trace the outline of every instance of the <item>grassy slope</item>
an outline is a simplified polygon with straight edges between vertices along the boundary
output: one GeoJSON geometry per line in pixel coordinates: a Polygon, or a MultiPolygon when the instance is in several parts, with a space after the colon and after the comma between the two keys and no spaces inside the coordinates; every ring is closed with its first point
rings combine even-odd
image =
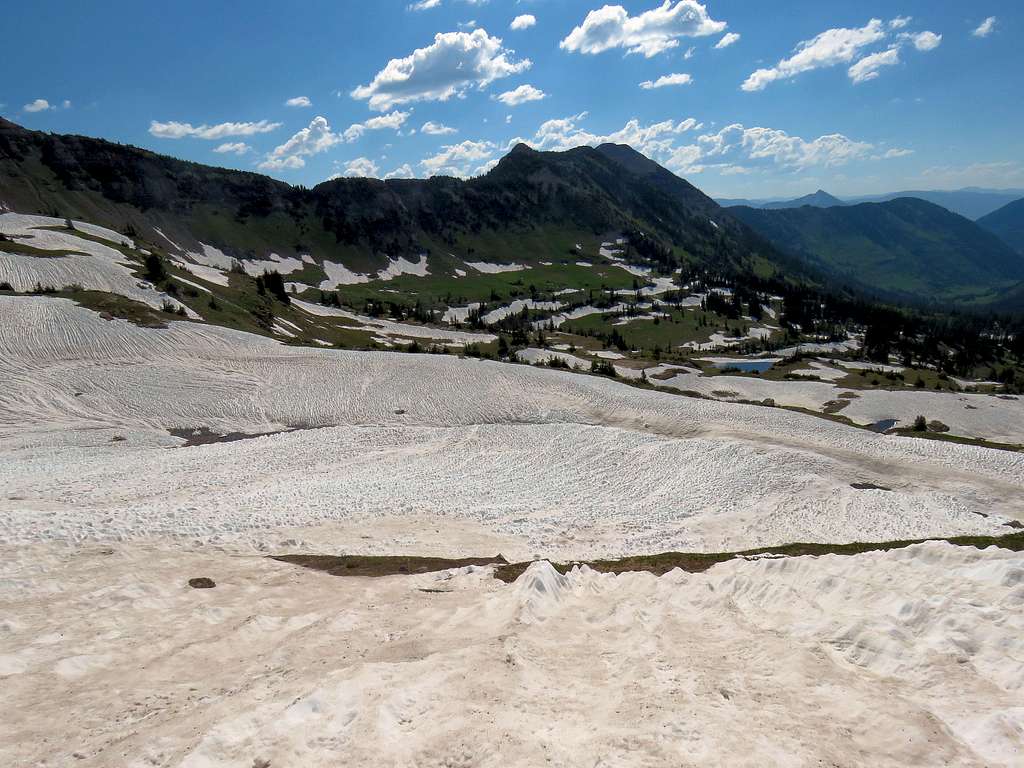
{"type": "Polygon", "coordinates": [[[714,332],[725,331],[727,327],[737,328],[749,325],[742,321],[730,321],[715,313],[696,310],[675,310],[663,305],[660,309],[671,316],[656,321],[649,319],[634,319],[623,325],[615,325],[624,318],[613,315],[592,315],[564,323],[561,329],[567,332],[585,336],[593,335],[605,336],[617,331],[623,337],[629,349],[651,350],[656,347],[665,349],[679,347],[688,342],[707,343],[714,332]],[[705,326],[700,324],[703,319],[705,326]]]}
{"type": "Polygon", "coordinates": [[[804,207],[796,209],[767,210],[738,207],[729,210],[780,247],[799,255],[852,283],[891,295],[911,295],[927,299],[981,302],[992,300],[1001,292],[1024,278],[1024,260],[990,233],[966,219],[925,201],[901,199],[885,203],[827,208],[804,207]]]}

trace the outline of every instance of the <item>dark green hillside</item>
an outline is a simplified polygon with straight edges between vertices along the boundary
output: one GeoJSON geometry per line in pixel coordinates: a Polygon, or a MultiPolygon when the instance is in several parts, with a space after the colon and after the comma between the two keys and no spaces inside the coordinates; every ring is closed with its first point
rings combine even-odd
{"type": "Polygon", "coordinates": [[[997,236],[1019,253],[1024,254],[1024,198],[1010,203],[996,211],[981,218],[977,221],[978,225],[997,236]]]}
{"type": "Polygon", "coordinates": [[[971,303],[990,302],[1024,278],[1024,259],[989,232],[969,220],[923,200],[907,198],[886,202],[824,208],[808,207],[772,210],[735,207],[728,210],[781,248],[801,257],[809,264],[880,295],[908,300],[971,303]]]}
{"type": "Polygon", "coordinates": [[[388,257],[416,257],[425,252],[444,258],[505,262],[567,261],[576,242],[584,244],[592,255],[603,236],[623,233],[631,236],[631,257],[667,269],[683,266],[729,274],[756,273],[764,277],[793,272],[785,258],[688,183],[625,147],[617,155],[585,146],[565,152],[540,152],[518,145],[485,176],[469,180],[439,177],[423,180],[336,179],[307,190],[256,174],[206,166],[92,138],[29,131],[0,119],[0,202],[14,210],[79,218],[120,230],[133,230],[152,242],[167,242],[156,229],[185,249],[197,251],[204,242],[236,257],[292,256],[309,252],[317,262],[335,261],[361,272],[385,267],[388,257]],[[649,164],[644,173],[625,172],[623,162],[649,164]]]}

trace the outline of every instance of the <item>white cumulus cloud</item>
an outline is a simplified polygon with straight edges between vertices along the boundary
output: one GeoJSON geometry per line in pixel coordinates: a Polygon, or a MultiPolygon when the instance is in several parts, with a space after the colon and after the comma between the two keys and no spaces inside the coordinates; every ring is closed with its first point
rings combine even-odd
{"type": "Polygon", "coordinates": [[[850,62],[866,47],[885,39],[886,32],[881,21],[872,18],[863,28],[833,28],[821,33],[810,40],[799,43],[793,56],[780,60],[775,67],[759,69],[752,73],[741,86],[744,91],[759,91],[775,80],[791,78],[803,72],[850,62]]]}
{"type": "Polygon", "coordinates": [[[412,112],[394,111],[387,114],[371,118],[362,123],[352,124],[345,130],[342,137],[347,142],[351,143],[362,137],[366,131],[391,129],[396,130],[400,129],[412,112]]]}
{"type": "Polygon", "coordinates": [[[972,35],[976,37],[983,38],[988,37],[994,30],[997,20],[995,16],[988,17],[982,22],[972,31],[972,35]]]}
{"type": "Polygon", "coordinates": [[[585,112],[568,117],[549,120],[542,124],[532,139],[515,139],[510,144],[525,143],[537,149],[560,151],[579,146],[595,146],[605,143],[627,144],[652,157],[663,157],[672,150],[677,135],[703,127],[692,117],[679,122],[667,120],[643,126],[637,119],[630,119],[620,130],[607,134],[595,134],[581,128],[580,125],[589,115],[585,112]]]}
{"type": "Polygon", "coordinates": [[[343,176],[347,177],[370,178],[375,178],[379,171],[377,164],[370,159],[365,157],[359,157],[346,163],[344,167],[343,176]]]}
{"type": "Polygon", "coordinates": [[[809,40],[799,43],[794,54],[790,57],[779,61],[774,67],[759,69],[752,73],[741,86],[744,91],[760,91],[773,82],[794,77],[804,72],[844,64],[848,65],[847,73],[855,84],[876,78],[881,67],[899,64],[899,50],[908,41],[919,51],[933,51],[941,42],[942,36],[928,30],[916,33],[893,31],[903,29],[911,22],[911,17],[897,17],[884,24],[878,19],[872,19],[862,28],[831,28],[809,40]],[[868,52],[875,44],[888,42],[887,50],[868,52]]]}
{"type": "Polygon", "coordinates": [[[501,93],[493,98],[509,106],[516,106],[526,102],[542,100],[547,97],[547,94],[531,85],[526,84],[520,86],[515,89],[501,93]]]}
{"type": "Polygon", "coordinates": [[[271,132],[280,127],[282,123],[263,120],[256,122],[227,122],[214,125],[206,125],[194,126],[188,123],[174,121],[166,122],[150,121],[149,133],[157,138],[178,139],[188,137],[210,140],[219,140],[230,137],[247,136],[271,132]]]}
{"type": "Polygon", "coordinates": [[[533,63],[528,59],[514,60],[514,51],[504,48],[500,38],[490,36],[483,28],[468,32],[437,33],[431,45],[416,50],[405,58],[391,59],[369,84],[357,87],[350,93],[353,98],[368,101],[371,109],[384,111],[396,105],[418,101],[444,101],[454,96],[462,95],[471,87],[483,88],[498,79],[520,73],[530,68],[533,63]]]}
{"type": "Polygon", "coordinates": [[[284,106],[293,107],[297,107],[304,108],[313,106],[311,100],[305,96],[300,96],[287,99],[284,106]]]}
{"type": "Polygon", "coordinates": [[[487,141],[475,141],[467,140],[459,144],[444,146],[440,152],[421,161],[420,164],[430,176],[448,175],[463,178],[480,174],[483,163],[492,157],[497,148],[494,143],[487,141]]]}
{"type": "Polygon", "coordinates": [[[510,25],[510,29],[514,31],[520,31],[532,27],[536,25],[536,18],[531,14],[524,14],[515,17],[510,25]]]}
{"type": "Polygon", "coordinates": [[[899,47],[895,46],[885,51],[872,54],[859,60],[848,69],[848,75],[855,84],[868,81],[877,78],[882,67],[895,65],[899,64],[899,47]]]}
{"type": "Polygon", "coordinates": [[[588,13],[581,25],[574,28],[559,45],[564,50],[586,54],[596,54],[619,47],[624,48],[630,53],[639,53],[648,58],[678,46],[680,38],[706,36],[723,32],[728,24],[710,19],[705,6],[694,0],[680,0],[674,3],[666,0],[662,5],[633,17],[620,5],[608,5],[588,13]]]}
{"type": "Polygon", "coordinates": [[[641,88],[647,90],[656,89],[668,86],[687,85],[693,82],[691,75],[684,73],[675,73],[662,76],[653,81],[649,80],[640,83],[641,88]]]}
{"type": "Polygon", "coordinates": [[[305,157],[321,153],[343,141],[341,136],[333,132],[326,118],[322,116],[316,116],[307,127],[302,129],[292,136],[289,140],[275,148],[258,166],[265,170],[277,170],[303,168],[305,164],[305,157]]]}
{"type": "Polygon", "coordinates": [[[449,126],[431,121],[427,121],[420,129],[421,133],[429,135],[447,135],[456,133],[457,129],[449,126]]]}
{"type": "Polygon", "coordinates": [[[915,48],[920,51],[930,51],[936,48],[940,45],[943,36],[930,31],[924,31],[916,34],[910,35],[910,38],[915,48]]]}
{"type": "Polygon", "coordinates": [[[219,145],[212,151],[223,154],[230,153],[238,155],[243,155],[252,150],[251,146],[243,142],[228,142],[219,145]]]}
{"type": "Polygon", "coordinates": [[[722,37],[714,47],[716,49],[723,49],[739,41],[741,36],[741,34],[729,32],[722,37]]]}
{"type": "Polygon", "coordinates": [[[814,166],[835,167],[860,159],[871,159],[873,144],[854,140],[837,133],[806,139],[772,128],[731,124],[718,131],[699,134],[691,133],[704,127],[692,117],[679,122],[668,120],[645,125],[633,118],[619,130],[608,134],[593,134],[580,126],[588,113],[581,114],[550,120],[542,124],[532,139],[515,139],[511,144],[523,142],[539,150],[563,150],[585,145],[594,146],[605,143],[627,144],[677,173],[690,174],[713,170],[727,175],[740,174],[764,165],[797,171],[814,166]]]}
{"type": "Polygon", "coordinates": [[[403,179],[414,178],[415,174],[413,168],[408,164],[404,164],[384,175],[384,179],[400,178],[403,179]]]}
{"type": "Polygon", "coordinates": [[[838,133],[824,135],[811,140],[806,140],[798,136],[793,136],[781,130],[762,127],[746,128],[738,123],[724,129],[717,134],[712,134],[709,139],[699,137],[702,142],[710,142],[719,154],[726,153],[731,149],[739,149],[750,159],[769,159],[779,165],[800,168],[811,166],[831,167],[845,164],[853,160],[866,157],[873,148],[870,143],[856,141],[838,133]]]}
{"type": "Polygon", "coordinates": [[[24,105],[23,110],[29,113],[34,113],[48,110],[52,108],[48,101],[40,98],[24,105]]]}

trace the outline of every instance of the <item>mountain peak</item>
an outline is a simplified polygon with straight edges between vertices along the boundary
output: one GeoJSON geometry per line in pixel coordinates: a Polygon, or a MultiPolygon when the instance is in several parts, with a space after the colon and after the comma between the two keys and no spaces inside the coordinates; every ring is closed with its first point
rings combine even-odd
{"type": "Polygon", "coordinates": [[[527,144],[523,142],[518,142],[507,154],[507,156],[522,155],[530,155],[535,154],[538,152],[527,144]]]}
{"type": "Polygon", "coordinates": [[[649,175],[664,171],[663,167],[632,147],[626,144],[605,143],[597,146],[596,151],[608,158],[613,160],[633,173],[642,176],[649,175]]]}
{"type": "Polygon", "coordinates": [[[843,201],[836,197],[819,188],[816,192],[792,200],[767,203],[761,207],[768,209],[798,208],[804,206],[809,206],[821,208],[826,208],[847,205],[843,201]]]}

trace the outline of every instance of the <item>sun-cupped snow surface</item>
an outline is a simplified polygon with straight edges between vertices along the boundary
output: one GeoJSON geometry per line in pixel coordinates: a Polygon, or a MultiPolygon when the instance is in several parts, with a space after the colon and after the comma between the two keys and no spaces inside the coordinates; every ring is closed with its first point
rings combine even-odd
{"type": "Polygon", "coordinates": [[[671,277],[659,276],[651,278],[655,285],[643,287],[638,291],[641,296],[657,296],[671,291],[678,290],[679,287],[671,277]]]}
{"type": "Polygon", "coordinates": [[[526,265],[515,263],[503,264],[484,262],[467,262],[464,263],[469,267],[479,272],[487,274],[494,274],[508,272],[515,272],[530,269],[526,265]]]}
{"type": "Polygon", "coordinates": [[[814,376],[822,380],[833,382],[846,378],[848,372],[837,368],[820,361],[809,361],[809,368],[795,369],[790,372],[795,375],[810,376],[814,376]]]}
{"type": "Polygon", "coordinates": [[[465,306],[455,307],[448,307],[442,317],[444,322],[453,323],[462,323],[467,321],[471,313],[479,309],[483,305],[479,302],[472,302],[465,306]]]}
{"type": "MultiPolygon", "coordinates": [[[[9,212],[0,214],[0,232],[10,235],[22,235],[26,234],[39,235],[37,228],[56,227],[65,228],[67,220],[53,217],[9,212]]],[[[136,247],[133,239],[125,235],[101,226],[76,220],[72,222],[75,230],[133,249],[136,247]]],[[[30,241],[29,244],[42,248],[35,241],[30,241]]]]}
{"type": "Polygon", "coordinates": [[[213,292],[210,289],[200,284],[182,277],[176,276],[173,278],[182,283],[192,287],[200,291],[210,294],[213,292]]]}
{"type": "Polygon", "coordinates": [[[553,301],[536,301],[532,299],[516,300],[507,305],[496,308],[486,313],[481,319],[484,324],[491,324],[521,312],[524,308],[547,311],[560,309],[563,305],[561,302],[553,301]]]}
{"type": "Polygon", "coordinates": [[[615,243],[606,242],[601,244],[599,248],[599,255],[604,258],[615,260],[619,258],[624,251],[619,248],[617,248],[615,243]]]}
{"type": "Polygon", "coordinates": [[[307,262],[300,258],[282,257],[275,253],[271,253],[268,259],[250,259],[240,260],[247,274],[255,276],[274,271],[284,275],[290,274],[304,269],[307,262]]]}
{"type": "Polygon", "coordinates": [[[4,252],[0,242],[0,282],[8,282],[16,291],[29,292],[38,285],[59,290],[71,286],[80,286],[85,289],[117,294],[157,309],[169,304],[176,309],[184,307],[188,316],[196,320],[199,316],[180,302],[133,274],[129,265],[137,267],[120,250],[76,235],[77,231],[130,244],[129,240],[101,227],[75,223],[76,230],[63,230],[64,220],[50,217],[5,213],[0,215],[0,231],[18,242],[41,250],[54,252],[53,257],[4,252]],[[55,225],[62,229],[46,229],[55,225]]]}
{"type": "Polygon", "coordinates": [[[225,271],[217,268],[195,263],[179,258],[172,258],[172,263],[176,266],[187,271],[197,277],[210,283],[224,287],[230,286],[229,274],[225,271]]]}
{"type": "Polygon", "coordinates": [[[573,556],[665,550],[730,549],[790,541],[890,540],[963,533],[1005,533],[1004,521],[1024,517],[1024,454],[873,434],[786,411],[681,397],[578,374],[442,356],[293,348],[236,331],[177,321],[165,329],[142,329],[121,321],[106,321],[68,301],[33,297],[0,297],[0,486],[0,541],[104,539],[160,535],[267,545],[279,541],[277,530],[343,520],[377,520],[407,517],[470,522],[523,543],[531,551],[573,556]],[[166,429],[203,427],[223,434],[299,430],[229,443],[175,449],[166,429]],[[889,487],[891,491],[853,488],[853,482],[889,487]]]}
{"type": "MultiPolygon", "coordinates": [[[[193,262],[202,265],[223,270],[229,270],[232,266],[235,260],[216,247],[200,242],[201,252],[187,251],[184,252],[186,257],[193,262]]],[[[168,240],[172,245],[176,245],[172,241],[168,240]]]]}
{"type": "Polygon", "coordinates": [[[937,420],[948,426],[953,434],[1013,444],[1024,444],[1024,398],[1017,396],[994,396],[986,394],[938,392],[923,389],[848,389],[831,382],[838,377],[834,373],[823,368],[806,371],[824,381],[780,381],[751,377],[729,376],[709,376],[683,371],[670,378],[653,381],[657,386],[687,392],[695,392],[722,400],[762,401],[771,398],[776,404],[794,406],[820,411],[829,403],[846,401],[839,413],[859,424],[868,425],[887,420],[896,420],[901,427],[909,427],[918,415],[924,415],[928,421],[937,420]]]}
{"type": "MultiPolygon", "coordinates": [[[[540,310],[556,310],[564,306],[562,302],[552,301],[536,301],[531,299],[516,300],[507,305],[497,307],[487,312],[480,318],[482,323],[487,324],[495,323],[511,315],[517,314],[525,308],[540,310]]],[[[462,323],[467,321],[471,313],[481,308],[482,304],[478,302],[472,302],[465,306],[459,307],[448,307],[442,317],[445,322],[452,323],[462,323]]]]}
{"type": "Polygon", "coordinates": [[[386,267],[375,274],[366,274],[354,272],[342,264],[329,261],[323,262],[323,269],[328,278],[318,286],[323,290],[333,290],[343,285],[351,285],[365,283],[375,280],[381,280],[388,281],[405,274],[424,277],[429,275],[429,262],[426,254],[420,254],[416,263],[402,257],[391,259],[386,267]]]}
{"type": "Polygon", "coordinates": [[[861,340],[853,338],[844,341],[815,343],[815,342],[804,343],[775,351],[782,356],[792,356],[798,354],[820,354],[841,353],[855,351],[859,350],[862,345],[861,340]]]}
{"type": "Polygon", "coordinates": [[[176,265],[189,271],[201,278],[219,285],[228,286],[227,272],[237,262],[248,275],[255,276],[274,271],[284,275],[300,271],[310,262],[308,255],[300,258],[284,257],[272,252],[266,259],[235,259],[224,253],[221,249],[200,242],[201,252],[186,251],[157,230],[169,243],[185,255],[172,259],[176,265]]]}
{"type": "Polygon", "coordinates": [[[372,279],[370,275],[358,273],[354,272],[344,265],[336,262],[325,260],[322,264],[322,268],[327,276],[326,280],[322,281],[319,286],[321,290],[333,290],[343,285],[350,285],[366,283],[372,279]]]}
{"type": "Polygon", "coordinates": [[[338,317],[356,321],[364,327],[386,337],[404,339],[430,339],[458,344],[477,343],[489,343],[497,338],[492,334],[467,332],[427,326],[415,325],[360,315],[341,309],[303,301],[298,299],[292,299],[293,305],[312,315],[324,317],[338,317]]]}
{"type": "Polygon", "coordinates": [[[534,322],[532,327],[546,329],[550,327],[557,328],[561,327],[565,322],[596,314],[615,314],[627,311],[630,308],[628,304],[620,303],[613,306],[602,308],[590,305],[575,308],[566,312],[560,313],[546,319],[534,322]]]}
{"type": "Polygon", "coordinates": [[[379,272],[377,278],[383,280],[390,280],[405,274],[423,277],[429,275],[429,269],[428,258],[426,254],[420,254],[417,261],[413,262],[404,258],[391,259],[387,267],[379,272]]]}
{"type": "MultiPolygon", "coordinates": [[[[771,326],[757,327],[759,326],[749,327],[746,334],[741,336],[728,336],[720,332],[710,334],[708,342],[699,342],[693,341],[685,343],[680,347],[699,351],[709,351],[736,346],[753,339],[769,339],[773,332],[780,329],[771,326]]],[[[778,354],[786,354],[781,352],[778,354]]]]}
{"type": "MultiPolygon", "coordinates": [[[[601,575],[584,566],[561,576],[545,561],[534,562],[513,584],[501,585],[485,567],[376,579],[339,578],[274,561],[207,550],[115,544],[98,547],[0,547],[0,664],[6,708],[0,723],[0,762],[6,765],[172,765],[187,768],[368,765],[423,766],[697,766],[868,765],[889,768],[917,765],[1020,766],[1024,676],[1024,555],[994,548],[982,551],[935,543],[857,556],[729,561],[702,573],[601,575]],[[193,575],[214,578],[215,589],[192,590],[185,583],[193,575]]],[[[430,524],[418,532],[421,550],[460,554],[449,542],[459,531],[430,524]]],[[[388,535],[368,525],[363,530],[379,542],[388,535]]]]}
{"type": "Polygon", "coordinates": [[[865,370],[896,373],[903,373],[906,369],[904,366],[892,365],[877,363],[856,361],[836,360],[834,363],[844,368],[855,370],[865,370]]]}

